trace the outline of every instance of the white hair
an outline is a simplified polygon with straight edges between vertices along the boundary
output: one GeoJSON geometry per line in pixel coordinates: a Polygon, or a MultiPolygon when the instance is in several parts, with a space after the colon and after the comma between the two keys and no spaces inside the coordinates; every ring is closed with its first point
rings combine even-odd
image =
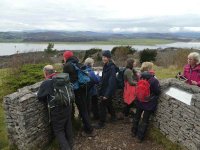
{"type": "Polygon", "coordinates": [[[84,62],[85,65],[89,66],[93,67],[92,66],[94,63],[94,59],[90,58],[87,58],[84,62]]]}
{"type": "Polygon", "coordinates": [[[47,65],[43,68],[43,71],[49,72],[47,73],[50,74],[54,73],[54,67],[51,65],[47,65]]]}
{"type": "Polygon", "coordinates": [[[188,57],[189,58],[191,58],[197,61],[198,64],[200,62],[200,58],[199,53],[195,52],[193,52],[189,54],[188,57]]]}

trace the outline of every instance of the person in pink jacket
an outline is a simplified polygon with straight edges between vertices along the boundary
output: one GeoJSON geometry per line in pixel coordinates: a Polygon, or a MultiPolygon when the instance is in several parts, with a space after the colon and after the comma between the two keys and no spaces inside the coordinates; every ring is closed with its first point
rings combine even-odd
{"type": "Polygon", "coordinates": [[[189,54],[188,57],[188,64],[184,66],[183,78],[184,76],[186,79],[186,83],[193,85],[199,86],[200,88],[200,58],[199,53],[195,52],[193,52],[189,54]]]}

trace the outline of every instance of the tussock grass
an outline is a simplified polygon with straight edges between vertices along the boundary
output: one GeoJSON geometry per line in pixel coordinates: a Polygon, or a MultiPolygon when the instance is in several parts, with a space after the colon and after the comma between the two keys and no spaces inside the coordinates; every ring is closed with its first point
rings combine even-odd
{"type": "Polygon", "coordinates": [[[157,143],[163,145],[166,150],[183,150],[183,146],[182,148],[180,145],[173,143],[164,136],[157,128],[153,127],[151,127],[148,134],[148,137],[157,143]]]}
{"type": "Polygon", "coordinates": [[[159,79],[174,78],[176,77],[174,76],[176,76],[178,72],[182,72],[184,70],[182,68],[178,68],[175,66],[170,66],[167,68],[155,66],[154,67],[156,73],[156,77],[159,79]]]}

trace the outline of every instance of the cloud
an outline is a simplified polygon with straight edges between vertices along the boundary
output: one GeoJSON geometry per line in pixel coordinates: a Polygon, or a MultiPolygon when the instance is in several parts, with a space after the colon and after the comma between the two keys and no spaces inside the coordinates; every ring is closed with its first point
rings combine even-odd
{"type": "Polygon", "coordinates": [[[181,27],[171,27],[173,28],[169,28],[169,32],[173,32],[172,33],[181,31],[181,27]]]}
{"type": "Polygon", "coordinates": [[[137,1],[139,0],[103,0],[99,1],[89,0],[41,0],[17,0],[13,1],[9,0],[0,0],[0,31],[38,30],[64,30],[75,31],[80,30],[84,31],[115,32],[167,32],[190,31],[194,31],[199,32],[198,26],[200,25],[200,13],[199,8],[200,4],[200,0],[187,0],[183,1],[179,0],[170,0],[166,1],[154,0],[149,1],[143,0],[137,1]]]}
{"type": "Polygon", "coordinates": [[[196,32],[200,32],[200,26],[198,27],[184,27],[183,30],[188,31],[196,32]]]}
{"type": "Polygon", "coordinates": [[[138,27],[134,27],[132,28],[123,28],[125,29],[121,28],[115,28],[111,30],[115,33],[120,32],[147,32],[147,29],[146,28],[138,27]]]}

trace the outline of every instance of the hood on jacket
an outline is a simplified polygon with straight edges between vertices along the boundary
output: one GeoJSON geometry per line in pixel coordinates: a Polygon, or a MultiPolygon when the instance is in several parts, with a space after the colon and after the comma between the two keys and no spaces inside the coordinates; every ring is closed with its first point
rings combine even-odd
{"type": "Polygon", "coordinates": [[[119,68],[116,66],[112,60],[110,60],[106,65],[105,63],[104,68],[105,70],[103,71],[107,71],[110,67],[114,66],[117,74],[118,71],[119,73],[119,68]]]}
{"type": "Polygon", "coordinates": [[[148,80],[152,77],[154,77],[154,76],[151,72],[145,71],[142,73],[141,74],[141,79],[145,79],[148,80]]]}
{"type": "Polygon", "coordinates": [[[78,63],[79,61],[77,57],[75,56],[70,57],[69,59],[67,59],[66,63],[70,62],[73,63],[78,63]]]}

